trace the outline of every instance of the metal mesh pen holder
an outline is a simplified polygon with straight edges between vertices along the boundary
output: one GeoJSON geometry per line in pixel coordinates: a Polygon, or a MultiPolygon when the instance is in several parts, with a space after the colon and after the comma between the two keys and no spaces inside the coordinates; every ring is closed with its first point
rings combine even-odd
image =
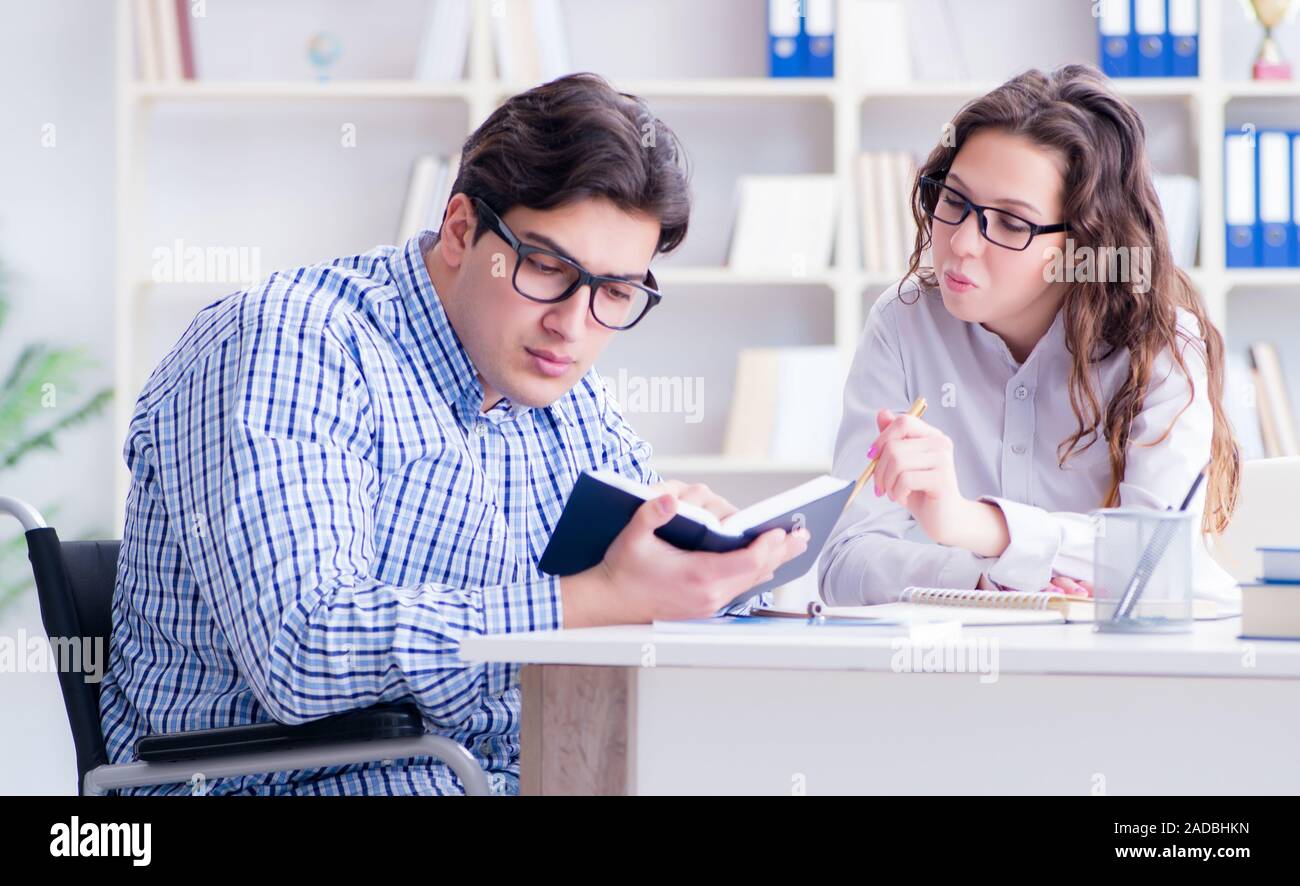
{"type": "Polygon", "coordinates": [[[1096,524],[1094,591],[1096,602],[1096,630],[1122,632],[1186,632],[1192,629],[1192,529],[1195,512],[1130,508],[1094,510],[1092,516],[1096,524]]]}

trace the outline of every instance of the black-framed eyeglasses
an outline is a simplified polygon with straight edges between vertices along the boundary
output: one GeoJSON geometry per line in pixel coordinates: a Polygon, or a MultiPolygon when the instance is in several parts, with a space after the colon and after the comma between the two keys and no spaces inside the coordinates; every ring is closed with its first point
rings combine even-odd
{"type": "Polygon", "coordinates": [[[635,326],[662,298],[653,275],[649,270],[642,284],[621,278],[592,274],[572,260],[547,249],[522,242],[483,200],[471,198],[481,220],[486,227],[506,242],[517,255],[511,283],[519,294],[535,302],[552,303],[567,299],[584,286],[589,287],[591,314],[596,321],[607,328],[621,331],[635,326]]]}
{"type": "Polygon", "coordinates": [[[921,176],[921,204],[928,217],[949,225],[960,225],[973,210],[977,215],[979,231],[986,240],[1001,247],[1015,251],[1026,250],[1036,235],[1067,231],[1071,228],[1068,223],[1040,225],[1005,210],[973,203],[964,195],[936,179],[921,176]]]}

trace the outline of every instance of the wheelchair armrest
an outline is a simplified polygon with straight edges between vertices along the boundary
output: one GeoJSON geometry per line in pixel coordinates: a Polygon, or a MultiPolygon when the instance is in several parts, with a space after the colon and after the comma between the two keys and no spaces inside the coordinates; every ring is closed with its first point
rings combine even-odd
{"type": "Polygon", "coordinates": [[[273,722],[140,737],[135,744],[136,760],[149,763],[176,762],[247,753],[262,753],[303,748],[334,743],[418,737],[424,733],[423,719],[417,706],[409,702],[383,704],[331,716],[298,725],[286,725],[273,722]]]}

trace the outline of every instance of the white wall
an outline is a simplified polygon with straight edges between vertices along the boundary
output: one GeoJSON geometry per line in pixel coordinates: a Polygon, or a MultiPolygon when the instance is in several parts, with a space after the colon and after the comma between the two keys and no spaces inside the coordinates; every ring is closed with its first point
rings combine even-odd
{"type": "MultiPolygon", "coordinates": [[[[97,359],[102,369],[87,379],[88,386],[111,384],[114,235],[114,149],[112,4],[96,0],[49,0],[39,3],[4,0],[0,5],[0,242],[0,258],[7,271],[12,313],[0,339],[0,372],[7,370],[22,344],[34,340],[84,347],[97,359]],[[55,147],[42,147],[42,126],[54,123],[55,147]]],[[[4,673],[0,675],[0,794],[74,792],[75,767],[70,738],[54,674],[4,673]]],[[[74,537],[83,532],[117,534],[108,524],[113,490],[110,473],[120,451],[106,417],[62,437],[60,452],[30,457],[19,471],[0,475],[0,489],[46,507],[61,502],[57,525],[74,537]]],[[[42,636],[35,599],[0,614],[0,637],[42,636]]],[[[0,538],[16,534],[15,525],[4,517],[0,538]]],[[[72,403],[59,392],[58,409],[72,403]]]]}

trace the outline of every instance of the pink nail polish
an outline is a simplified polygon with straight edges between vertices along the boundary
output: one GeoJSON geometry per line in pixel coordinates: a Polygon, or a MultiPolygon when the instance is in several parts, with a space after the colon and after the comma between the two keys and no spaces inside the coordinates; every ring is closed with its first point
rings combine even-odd
{"type": "Polygon", "coordinates": [[[874,443],[868,453],[868,458],[875,458],[877,455],[877,449],[874,443]]]}

